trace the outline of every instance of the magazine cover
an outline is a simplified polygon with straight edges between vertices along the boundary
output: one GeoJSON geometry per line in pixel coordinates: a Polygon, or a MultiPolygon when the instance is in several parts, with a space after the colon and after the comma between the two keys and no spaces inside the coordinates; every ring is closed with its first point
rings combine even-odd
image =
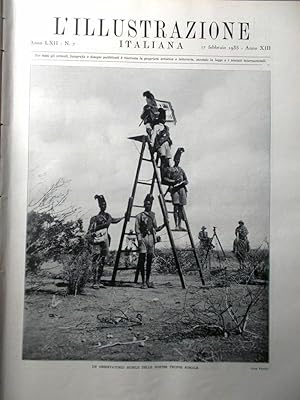
{"type": "Polygon", "coordinates": [[[31,69],[28,196],[26,274],[23,357],[31,359],[78,359],[116,361],[215,361],[268,362],[269,195],[270,191],[270,73],[266,71],[228,71],[197,69],[126,68],[34,65],[31,69]],[[156,97],[169,99],[177,122],[160,117],[156,97]],[[143,141],[147,144],[142,155],[143,141]]]}
{"type": "MultiPolygon", "coordinates": [[[[38,391],[26,381],[35,374],[44,390],[53,379],[70,379],[66,368],[72,368],[72,383],[62,396],[86,395],[95,399],[102,382],[108,383],[99,398],[149,398],[155,381],[154,398],[198,398],[197,393],[207,386],[207,398],[221,398],[227,386],[239,382],[224,398],[250,398],[250,392],[245,390],[248,379],[257,384],[253,391],[266,393],[266,375],[274,382],[271,372],[280,352],[273,343],[285,335],[281,320],[287,299],[280,303],[276,294],[280,284],[291,297],[295,288],[281,277],[280,262],[288,218],[280,221],[282,201],[276,201],[275,192],[282,196],[293,187],[278,169],[289,161],[279,134],[285,123],[280,119],[278,94],[282,88],[274,77],[284,76],[283,69],[274,65],[274,56],[279,60],[280,40],[274,41],[273,25],[282,14],[293,29],[297,7],[269,4],[253,9],[250,4],[222,2],[184,5],[181,1],[141,10],[134,1],[122,4],[74,4],[71,11],[68,2],[38,5],[33,1],[35,17],[16,1],[12,47],[10,113],[10,153],[7,219],[9,230],[5,253],[8,270],[5,302],[4,351],[7,368],[6,389],[9,394],[12,366],[18,369],[27,397],[36,398],[38,391]],[[87,391],[79,384],[81,375],[89,384],[87,391]],[[28,30],[23,30],[22,15],[27,15],[28,30]],[[264,23],[267,8],[271,11],[269,24],[264,23]],[[132,393],[133,381],[138,385],[132,393]]],[[[292,328],[293,322],[288,320],[285,327],[292,328]]]]}

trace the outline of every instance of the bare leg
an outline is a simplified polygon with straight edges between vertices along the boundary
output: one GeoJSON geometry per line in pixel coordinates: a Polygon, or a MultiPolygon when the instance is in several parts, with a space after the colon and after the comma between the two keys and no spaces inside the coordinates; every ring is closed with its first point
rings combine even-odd
{"type": "Polygon", "coordinates": [[[166,164],[168,160],[167,160],[165,156],[160,156],[161,161],[160,166],[160,170],[161,180],[162,184],[164,181],[165,173],[167,166],[166,164]]]}
{"type": "Polygon", "coordinates": [[[97,263],[93,263],[92,269],[93,273],[93,284],[97,284],[98,280],[98,265],[97,263]]]}
{"type": "Polygon", "coordinates": [[[174,206],[174,217],[175,225],[175,229],[179,229],[179,213],[178,206],[176,203],[174,206]]]}
{"type": "Polygon", "coordinates": [[[146,257],[146,254],[144,253],[140,253],[139,256],[136,271],[135,276],[134,283],[137,283],[138,281],[139,274],[141,271],[142,281],[143,285],[145,282],[145,274],[144,265],[146,257]]]}
{"type": "Polygon", "coordinates": [[[145,126],[146,130],[146,132],[150,140],[151,140],[152,132],[152,128],[150,124],[151,123],[147,123],[145,126]]]}
{"type": "Polygon", "coordinates": [[[149,287],[153,287],[153,286],[150,282],[151,269],[152,265],[153,258],[153,254],[149,254],[148,252],[147,256],[146,273],[146,285],[149,287]]]}
{"type": "Polygon", "coordinates": [[[104,267],[106,259],[106,256],[104,255],[103,254],[100,258],[100,262],[99,262],[97,278],[97,283],[100,283],[103,272],[104,267]]]}
{"type": "Polygon", "coordinates": [[[187,230],[181,226],[182,221],[185,221],[183,211],[183,207],[182,205],[178,205],[178,226],[179,230],[185,230],[183,231],[187,230]]]}
{"type": "Polygon", "coordinates": [[[92,262],[92,267],[93,283],[94,285],[97,284],[98,280],[98,274],[99,262],[100,256],[99,254],[95,254],[93,257],[92,262]]]}

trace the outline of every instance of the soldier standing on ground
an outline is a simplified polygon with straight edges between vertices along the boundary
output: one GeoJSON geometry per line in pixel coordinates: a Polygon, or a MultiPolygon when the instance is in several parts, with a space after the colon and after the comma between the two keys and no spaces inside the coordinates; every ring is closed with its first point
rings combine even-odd
{"type": "Polygon", "coordinates": [[[153,200],[153,196],[149,194],[145,197],[144,204],[144,211],[136,216],[135,225],[135,230],[138,242],[139,255],[136,273],[134,282],[137,283],[138,279],[139,273],[141,273],[142,281],[142,288],[154,288],[154,284],[150,282],[151,270],[155,247],[155,244],[157,240],[156,236],[156,232],[159,232],[164,226],[164,224],[158,227],[156,222],[155,213],[151,211],[153,200]],[[146,262],[146,275],[145,272],[145,260],[146,262]]]}
{"type": "Polygon", "coordinates": [[[107,204],[103,195],[95,195],[94,198],[98,201],[98,205],[100,209],[100,211],[97,215],[92,217],[89,224],[87,235],[87,237],[91,245],[92,253],[92,261],[93,283],[94,288],[101,286],[101,278],[107,257],[109,253],[109,248],[111,239],[108,230],[110,224],[115,224],[121,221],[125,217],[118,218],[114,218],[108,213],[106,211],[107,204]]]}
{"type": "Polygon", "coordinates": [[[201,255],[201,256],[204,255],[205,251],[206,251],[209,239],[208,234],[209,233],[205,230],[207,229],[204,225],[203,227],[202,225],[201,230],[198,235],[199,243],[200,246],[199,247],[201,255]]]}
{"type": "Polygon", "coordinates": [[[211,265],[211,250],[215,247],[212,242],[212,238],[209,237],[205,226],[202,226],[201,230],[198,235],[199,241],[200,241],[199,246],[199,250],[200,256],[205,263],[210,269],[211,265]]]}
{"type": "Polygon", "coordinates": [[[247,228],[242,220],[238,221],[238,225],[235,230],[235,235],[236,237],[233,243],[233,251],[236,255],[240,265],[240,267],[243,267],[244,265],[247,254],[250,250],[250,247],[248,237],[248,233],[249,233],[247,228]]]}

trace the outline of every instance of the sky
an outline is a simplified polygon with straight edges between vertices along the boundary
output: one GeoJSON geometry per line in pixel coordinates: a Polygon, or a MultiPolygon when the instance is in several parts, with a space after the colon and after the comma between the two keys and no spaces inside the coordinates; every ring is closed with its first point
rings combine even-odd
{"type": "MultiPolygon", "coordinates": [[[[181,160],[181,166],[185,171],[189,181],[186,211],[195,240],[202,225],[206,226],[210,235],[215,225],[224,248],[231,249],[235,228],[241,218],[248,228],[251,247],[258,247],[269,235],[270,149],[270,73],[266,71],[177,70],[141,68],[118,68],[55,66],[33,66],[31,73],[29,154],[29,199],[36,199],[61,177],[69,180],[70,195],[67,202],[81,208],[85,228],[87,228],[90,217],[97,214],[98,206],[94,194],[103,194],[107,201],[107,210],[114,218],[124,215],[132,188],[139,154],[139,143],[128,139],[129,136],[144,134],[144,125],[139,126],[141,110],[146,101],[141,94],[148,89],[159,99],[171,101],[178,123],[169,125],[173,142],[172,153],[179,147],[185,147],[181,160]]],[[[120,238],[122,223],[109,227],[112,238],[112,248],[116,248],[120,238]]],[[[153,206],[158,222],[162,223],[157,197],[153,206]]],[[[149,165],[142,170],[142,179],[150,179],[152,175],[149,165]]],[[[147,187],[143,186],[139,191],[136,203],[142,203],[147,187]]],[[[186,233],[180,233],[177,244],[185,244],[186,233]]],[[[162,246],[168,246],[166,233],[162,231],[162,246]]]]}

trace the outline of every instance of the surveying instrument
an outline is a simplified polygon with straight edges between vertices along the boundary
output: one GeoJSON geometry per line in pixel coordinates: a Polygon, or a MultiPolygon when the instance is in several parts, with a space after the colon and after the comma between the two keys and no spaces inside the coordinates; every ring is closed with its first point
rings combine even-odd
{"type": "MultiPolygon", "coordinates": [[[[202,267],[209,267],[209,270],[211,270],[211,253],[212,251],[216,246],[213,245],[213,241],[215,238],[217,245],[218,245],[225,260],[226,262],[227,260],[226,255],[217,233],[216,231],[216,227],[214,225],[213,230],[213,235],[209,240],[205,255],[201,261],[202,267]]],[[[217,251],[217,257],[219,264],[221,270],[221,260],[220,256],[217,251]]]]}

